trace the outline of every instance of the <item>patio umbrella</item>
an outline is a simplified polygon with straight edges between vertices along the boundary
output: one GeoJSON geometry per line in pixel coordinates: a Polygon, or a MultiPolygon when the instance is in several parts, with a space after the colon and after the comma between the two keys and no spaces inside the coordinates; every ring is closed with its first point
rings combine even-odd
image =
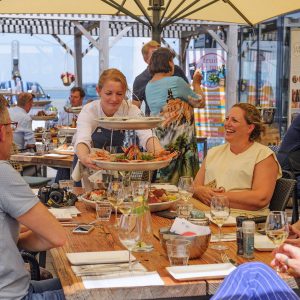
{"type": "Polygon", "coordinates": [[[2,0],[0,3],[0,14],[23,14],[27,13],[34,14],[44,13],[51,14],[90,14],[113,15],[127,15],[152,28],[156,39],[158,38],[164,27],[184,18],[199,20],[244,24],[253,25],[268,19],[300,9],[300,0],[289,0],[285,1],[279,0],[86,0],[82,1],[66,0],[2,0]]]}

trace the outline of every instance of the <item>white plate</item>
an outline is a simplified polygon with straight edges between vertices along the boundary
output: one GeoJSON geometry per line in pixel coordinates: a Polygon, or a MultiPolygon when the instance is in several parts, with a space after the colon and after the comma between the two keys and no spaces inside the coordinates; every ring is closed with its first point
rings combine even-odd
{"type": "MultiPolygon", "coordinates": [[[[224,226],[236,226],[236,217],[234,217],[230,215],[223,225],[224,226]]],[[[206,217],[208,217],[211,222],[215,224],[212,218],[211,217],[210,213],[205,213],[206,217]]]]}
{"type": "Polygon", "coordinates": [[[60,133],[65,134],[75,134],[77,129],[78,128],[66,127],[62,127],[58,128],[60,133]]]}
{"type": "Polygon", "coordinates": [[[117,117],[108,117],[104,118],[100,118],[96,120],[98,121],[100,126],[107,129],[119,129],[132,130],[145,129],[149,129],[157,127],[163,120],[162,118],[158,117],[145,117],[137,118],[117,117]]]}
{"type": "MultiPolygon", "coordinates": [[[[121,250],[119,251],[108,251],[88,252],[68,253],[66,254],[69,261],[72,265],[84,265],[91,264],[112,263],[117,263],[128,262],[129,260],[128,251],[126,250],[121,250]]],[[[132,255],[131,257],[132,261],[136,260],[136,258],[132,255]]]]}
{"type": "Polygon", "coordinates": [[[151,188],[152,190],[157,189],[163,189],[170,193],[177,193],[178,191],[178,187],[175,185],[173,185],[165,183],[160,183],[162,184],[151,184],[151,188]]]}
{"type": "Polygon", "coordinates": [[[156,212],[166,210],[170,208],[173,204],[180,200],[179,197],[178,199],[167,202],[153,203],[149,203],[149,207],[151,212],[156,212]]]}
{"type": "Polygon", "coordinates": [[[77,106],[79,107],[64,107],[64,110],[68,113],[72,113],[79,114],[81,112],[82,108],[82,106],[77,106]]]}
{"type": "Polygon", "coordinates": [[[191,280],[214,279],[221,278],[225,277],[233,271],[236,267],[230,263],[222,263],[218,264],[209,264],[197,265],[181,266],[167,267],[166,269],[171,275],[175,279],[180,281],[191,280]]]}
{"type": "Polygon", "coordinates": [[[86,194],[84,194],[80,196],[79,199],[79,200],[92,207],[95,208],[95,204],[96,202],[92,200],[87,199],[87,198],[86,194]]]}
{"type": "Polygon", "coordinates": [[[56,158],[68,158],[69,156],[70,155],[65,155],[53,153],[49,153],[51,154],[46,154],[42,155],[45,157],[56,158]]]}
{"type": "Polygon", "coordinates": [[[60,154],[70,155],[74,155],[74,150],[67,150],[61,149],[55,148],[57,149],[53,149],[53,152],[60,154]]]}
{"type": "Polygon", "coordinates": [[[272,251],[274,250],[276,246],[273,243],[273,242],[268,239],[268,237],[264,235],[256,234],[254,238],[254,248],[259,251],[272,251]]]}
{"type": "Polygon", "coordinates": [[[128,162],[115,162],[99,160],[92,160],[95,164],[101,168],[106,170],[127,171],[147,171],[160,169],[165,167],[169,165],[172,159],[168,159],[168,160],[159,161],[155,161],[135,162],[134,161],[128,162]]]}

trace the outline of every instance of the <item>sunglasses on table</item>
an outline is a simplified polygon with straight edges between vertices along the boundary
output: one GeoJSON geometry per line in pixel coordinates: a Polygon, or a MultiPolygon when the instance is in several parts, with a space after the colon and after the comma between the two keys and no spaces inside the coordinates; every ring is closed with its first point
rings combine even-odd
{"type": "Polygon", "coordinates": [[[0,124],[0,126],[11,126],[12,130],[16,130],[17,126],[18,126],[18,122],[10,122],[8,123],[0,124]]]}

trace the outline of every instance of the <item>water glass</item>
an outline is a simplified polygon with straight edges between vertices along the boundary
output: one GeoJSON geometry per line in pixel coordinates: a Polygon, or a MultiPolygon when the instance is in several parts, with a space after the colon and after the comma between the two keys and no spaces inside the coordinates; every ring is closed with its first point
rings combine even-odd
{"type": "Polygon", "coordinates": [[[186,202],[182,202],[184,203],[179,203],[177,206],[176,213],[177,211],[177,216],[180,218],[189,219],[190,215],[191,212],[193,208],[193,204],[186,202]]]}
{"type": "Polygon", "coordinates": [[[106,221],[106,222],[110,220],[111,212],[112,212],[112,208],[111,204],[107,201],[97,201],[95,205],[96,213],[96,217],[97,221],[106,221]]]}
{"type": "Polygon", "coordinates": [[[179,193],[181,199],[187,202],[192,197],[193,193],[193,178],[189,176],[181,176],[179,179],[178,185],[178,189],[179,193]]]}
{"type": "Polygon", "coordinates": [[[189,256],[190,254],[189,249],[191,242],[187,240],[183,239],[171,239],[166,242],[167,252],[169,260],[171,266],[177,266],[186,265],[188,264],[189,256]]]}
{"type": "Polygon", "coordinates": [[[44,144],[40,142],[36,142],[35,144],[36,148],[36,153],[39,155],[44,155],[45,151],[45,146],[44,144]]]}

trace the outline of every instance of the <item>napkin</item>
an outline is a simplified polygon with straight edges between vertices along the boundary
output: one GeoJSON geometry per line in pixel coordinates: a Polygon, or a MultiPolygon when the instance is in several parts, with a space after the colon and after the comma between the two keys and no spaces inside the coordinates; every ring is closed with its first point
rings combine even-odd
{"type": "Polygon", "coordinates": [[[134,271],[130,272],[121,272],[112,274],[108,274],[100,276],[86,276],[82,277],[83,284],[86,289],[99,288],[108,288],[125,287],[148,286],[155,286],[164,285],[164,283],[157,272],[136,272],[134,271]]]}
{"type": "Polygon", "coordinates": [[[64,220],[68,220],[72,219],[72,217],[71,213],[62,209],[54,208],[50,208],[49,211],[51,213],[55,216],[55,218],[62,221],[64,220]]]}
{"type": "Polygon", "coordinates": [[[191,232],[198,236],[210,234],[210,228],[207,226],[202,226],[196,225],[191,223],[185,219],[181,218],[176,218],[171,227],[170,232],[172,232],[181,235],[187,232],[191,232]]]}

